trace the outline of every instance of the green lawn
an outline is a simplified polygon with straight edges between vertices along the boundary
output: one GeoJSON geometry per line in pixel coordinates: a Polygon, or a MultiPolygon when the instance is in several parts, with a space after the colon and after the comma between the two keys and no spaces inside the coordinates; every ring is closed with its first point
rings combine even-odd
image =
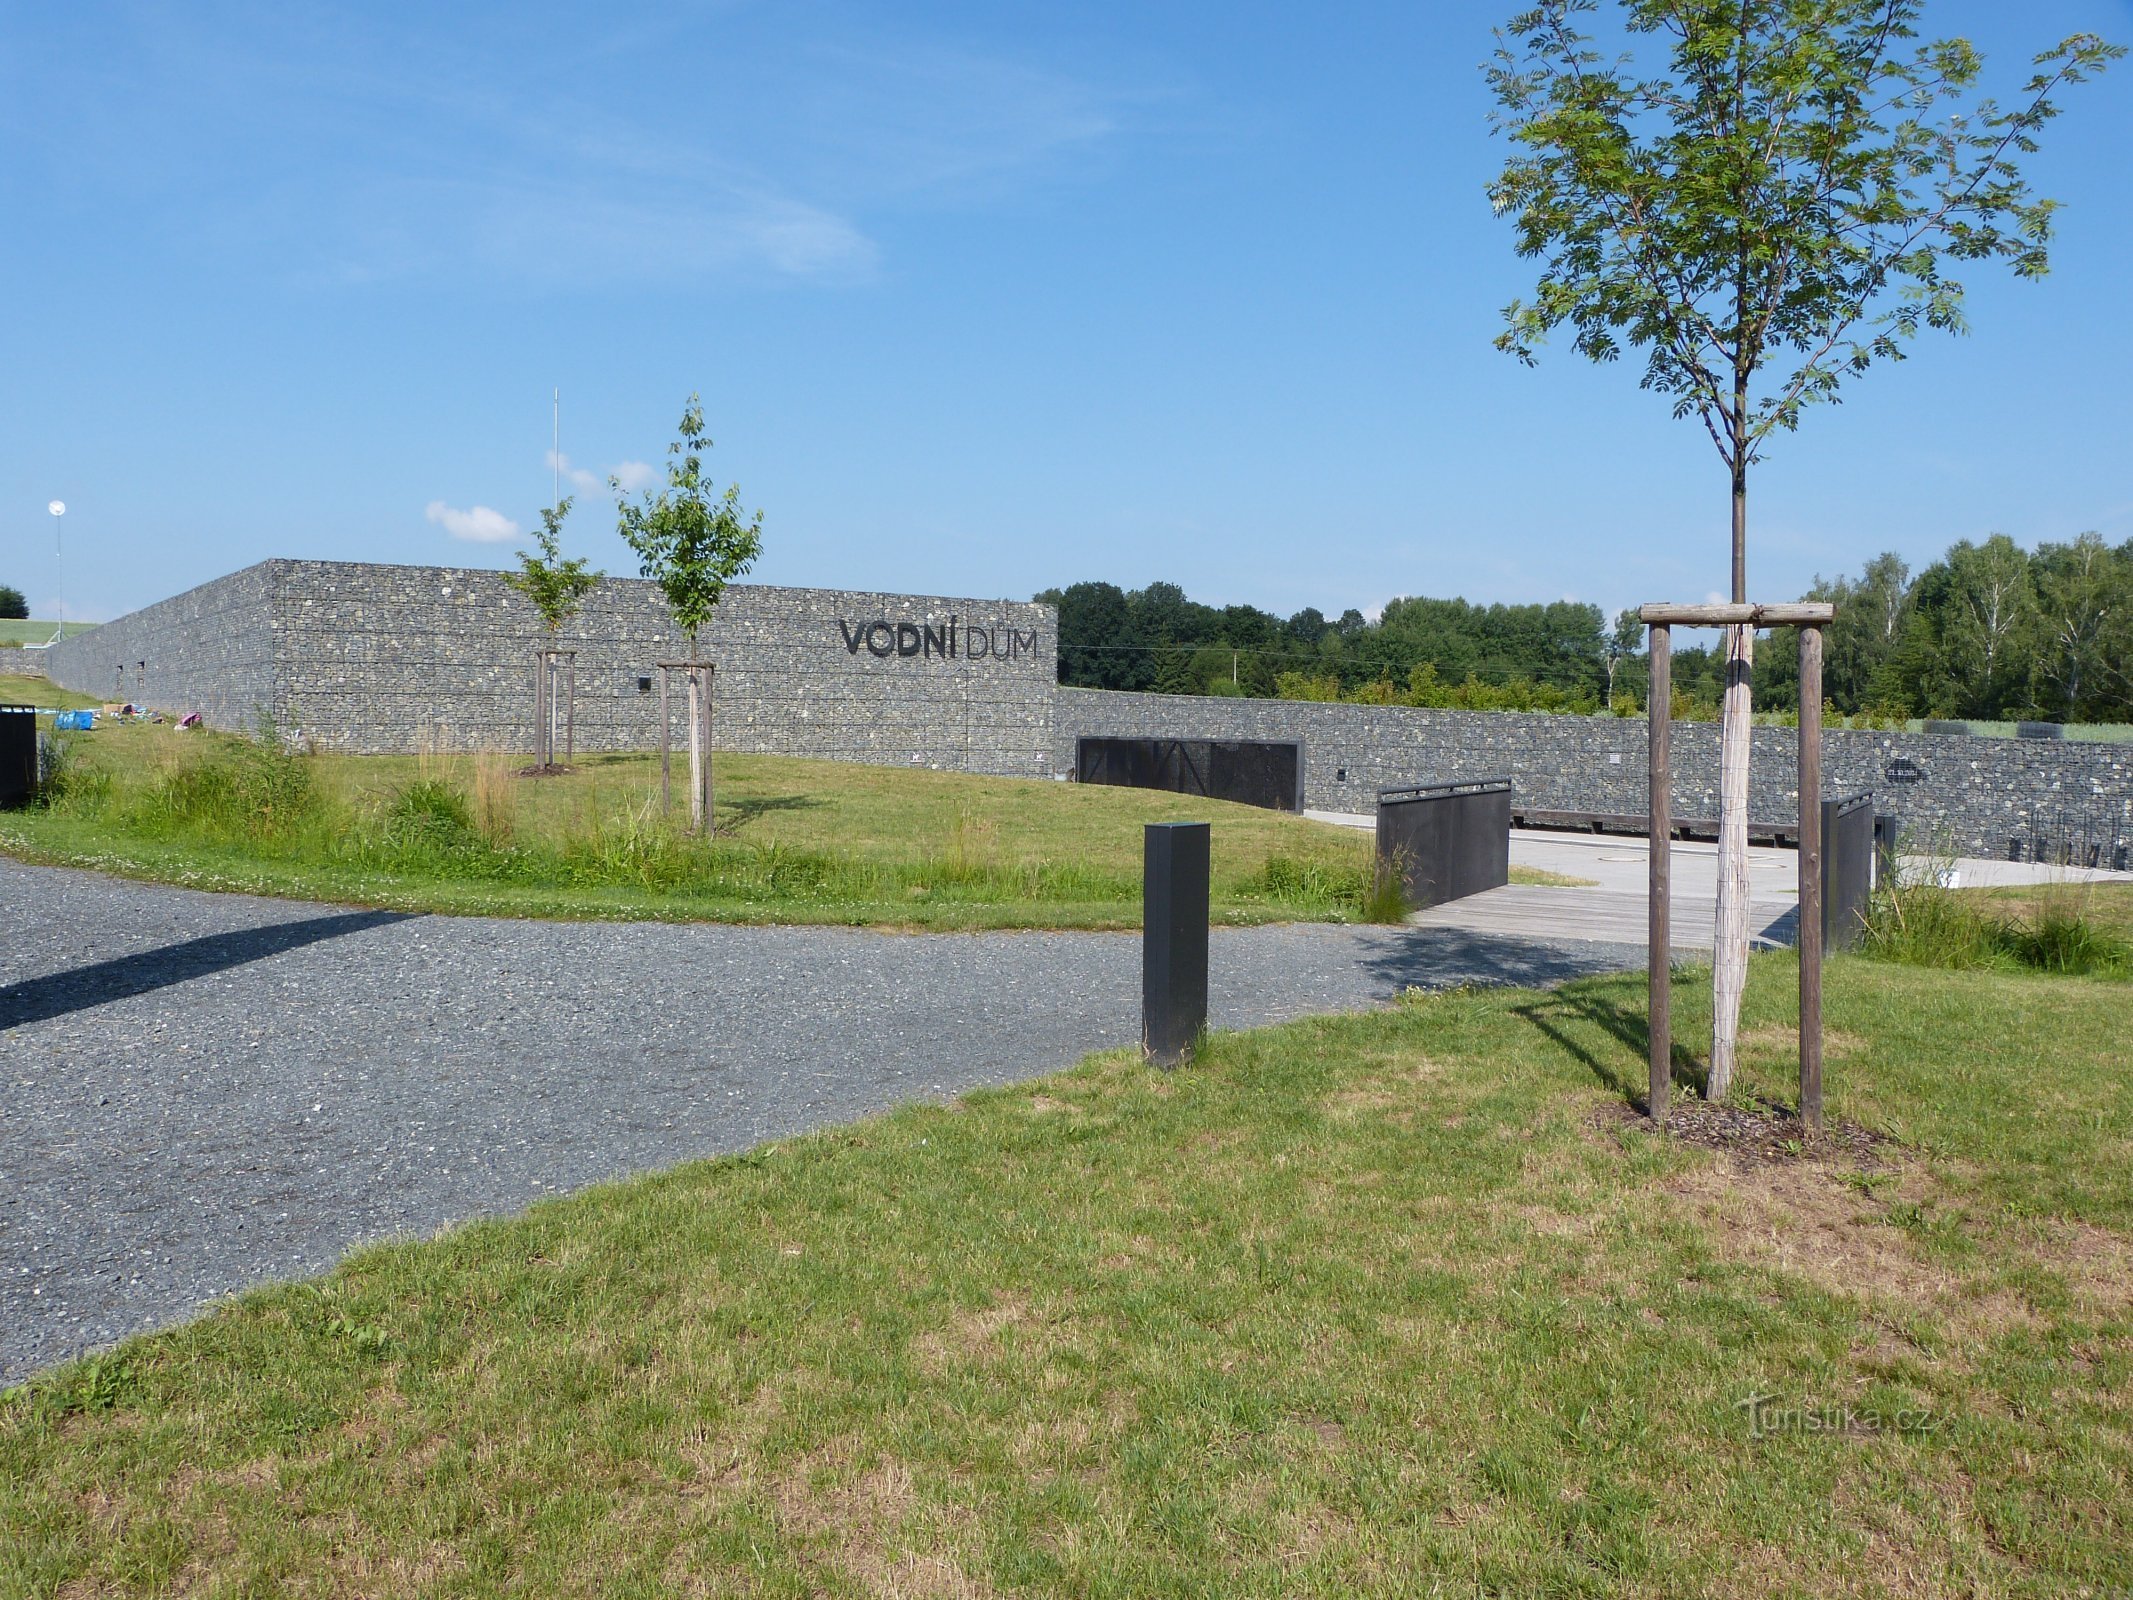
{"type": "MultiPolygon", "coordinates": [[[[321,1282],[258,1292],[195,1324],[68,1368],[0,1406],[0,1594],[1171,1596],[1255,1595],[2106,1596],[2133,1590],[2133,1119],[2125,985],[1835,960],[1829,969],[1830,1110],[1903,1140],[1871,1168],[1815,1160],[1739,1161],[1641,1132],[1625,1100],[1642,1076],[1639,979],[1415,999],[1389,1012],[1217,1037],[1198,1064],[1167,1076],[1114,1053],[1055,1077],[538,1205],[527,1215],[363,1253],[321,1282]]],[[[1743,1078],[1748,1094],[1788,1095],[1791,961],[1754,962],[1743,1078]]]]}
{"type": "Polygon", "coordinates": [[[8,674],[0,674],[0,704],[72,709],[91,707],[101,704],[91,697],[58,687],[45,677],[8,674]]]}
{"type": "MultiPolygon", "coordinates": [[[[60,625],[50,620],[0,619],[0,647],[17,646],[32,642],[41,644],[52,639],[55,631],[60,625]]],[[[64,625],[64,634],[69,637],[92,630],[99,624],[70,622],[64,625]]]]}
{"type": "Polygon", "coordinates": [[[719,755],[715,764],[720,840],[706,846],[660,815],[655,756],[586,756],[569,775],[522,779],[508,757],[278,757],[248,741],[161,725],[107,723],[70,741],[69,774],[52,804],[0,817],[0,848],[26,859],[84,866],[185,884],[417,910],[529,916],[853,923],[923,927],[1137,927],[1143,824],[1184,818],[1213,821],[1215,920],[1354,919],[1363,914],[1372,851],[1369,834],[1254,808],[1143,791],[762,756],[719,755]]]}

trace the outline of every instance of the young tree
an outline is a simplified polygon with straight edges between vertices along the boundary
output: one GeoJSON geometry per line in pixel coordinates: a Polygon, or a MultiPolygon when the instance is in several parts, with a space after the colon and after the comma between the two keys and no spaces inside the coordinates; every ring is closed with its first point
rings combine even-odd
{"type": "MultiPolygon", "coordinates": [[[[1601,0],[1542,0],[1511,19],[1488,77],[1499,107],[1494,126],[1517,146],[1489,191],[1495,210],[1515,220],[1518,253],[1544,263],[1533,298],[1508,305],[1498,347],[1529,363],[1546,335],[1568,324],[1578,352],[1603,363],[1632,348],[1644,353],[1642,384],[1703,425],[1731,481],[1731,598],[1745,602],[1748,474],[1773,436],[1877,362],[1897,358],[1920,329],[1963,329],[1963,264],[1997,261],[2032,279],[2045,272],[2054,201],[2034,197],[2019,165],[2056,109],[2054,93],[2097,72],[2123,51],[2085,33],[2044,54],[2012,107],[1978,94],[1982,60],[1966,40],[1915,41],[1923,0],[1613,0],[1627,49],[1610,55],[1580,25],[1601,0]]],[[[1746,963],[1746,813],[1752,631],[1728,629],[1721,768],[1721,852],[1709,1093],[1722,1097],[1730,1087],[1746,963]]]]}
{"type": "MultiPolygon", "coordinates": [[[[703,456],[714,442],[707,436],[699,396],[691,393],[679,426],[679,438],[668,447],[667,484],[656,492],[644,491],[636,505],[621,499],[620,480],[608,480],[618,496],[618,531],[639,557],[641,573],[661,587],[675,623],[687,641],[690,662],[699,662],[699,638],[730,581],[748,572],[761,552],[762,512],[755,512],[752,521],[743,521],[737,483],[718,495],[704,476],[703,456]]],[[[700,673],[690,672],[690,754],[692,821],[701,832],[715,832],[709,778],[710,754],[700,734],[704,708],[698,698],[710,692],[700,673]]]]}
{"type": "MultiPolygon", "coordinates": [[[[504,582],[526,596],[538,613],[552,648],[562,625],[576,612],[583,599],[605,576],[602,572],[590,570],[585,558],[563,558],[560,547],[560,530],[573,505],[572,497],[564,497],[556,506],[540,511],[543,527],[535,536],[540,554],[517,551],[521,571],[503,574],[504,582]]],[[[542,745],[538,760],[542,766],[553,765],[554,751],[553,705],[550,696],[551,667],[544,658],[536,696],[537,741],[542,745]]],[[[574,726],[574,675],[567,679],[569,700],[565,717],[574,726]]]]}

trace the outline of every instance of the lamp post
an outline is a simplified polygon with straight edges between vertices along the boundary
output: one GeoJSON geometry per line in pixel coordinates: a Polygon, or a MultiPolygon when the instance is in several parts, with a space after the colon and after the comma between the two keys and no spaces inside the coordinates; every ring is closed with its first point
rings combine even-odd
{"type": "Polygon", "coordinates": [[[62,500],[54,499],[48,503],[48,510],[54,519],[55,539],[55,609],[59,614],[52,643],[57,643],[63,637],[64,623],[63,578],[63,545],[61,533],[66,506],[62,500]]]}

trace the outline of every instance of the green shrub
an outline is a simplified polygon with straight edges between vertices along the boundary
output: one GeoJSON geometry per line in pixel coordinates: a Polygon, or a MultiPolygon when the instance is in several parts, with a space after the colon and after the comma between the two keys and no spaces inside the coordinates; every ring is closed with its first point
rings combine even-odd
{"type": "Polygon", "coordinates": [[[1254,889],[1275,901],[1298,906],[1341,905],[1360,908],[1369,888],[1368,876],[1359,868],[1305,861],[1279,854],[1268,856],[1254,889]]]}
{"type": "Polygon", "coordinates": [[[410,842],[452,848],[481,843],[469,798],[458,788],[440,779],[420,778],[394,794],[385,811],[386,826],[395,835],[410,842]]]}
{"type": "Polygon", "coordinates": [[[1392,858],[1374,857],[1372,870],[1363,894],[1360,911],[1362,921],[1383,925],[1395,925],[1403,923],[1409,911],[1405,888],[1406,861],[1399,851],[1392,858]]]}
{"type": "Polygon", "coordinates": [[[46,808],[90,816],[100,815],[107,809],[115,788],[110,769],[81,760],[77,741],[52,736],[43,750],[36,803],[46,808]]]}
{"type": "Polygon", "coordinates": [[[1866,916],[1862,949],[1879,959],[1933,968],[1964,969],[2011,965],[1990,921],[1974,903],[1951,891],[1930,885],[1899,886],[1874,898],[1866,916]]]}
{"type": "Polygon", "coordinates": [[[2078,907],[2061,902],[2047,903],[2032,920],[2002,915],[1959,892],[1930,885],[1900,886],[1876,897],[1868,912],[1863,948],[1870,956],[1906,964],[1949,969],[2025,969],[2062,975],[2133,975],[2133,945],[2100,927],[2078,907]]]}
{"type": "Polygon", "coordinates": [[[285,836],[317,816],[320,808],[309,757],[283,749],[279,742],[226,736],[209,736],[178,764],[161,772],[132,798],[127,821],[137,828],[150,833],[189,832],[213,836],[256,839],[285,836]]]}
{"type": "Polygon", "coordinates": [[[2023,964],[2038,970],[2068,975],[2119,974],[2133,972],[2133,946],[2097,926],[2076,908],[2047,904],[2032,923],[2007,925],[2003,933],[2010,949],[2023,964]]]}

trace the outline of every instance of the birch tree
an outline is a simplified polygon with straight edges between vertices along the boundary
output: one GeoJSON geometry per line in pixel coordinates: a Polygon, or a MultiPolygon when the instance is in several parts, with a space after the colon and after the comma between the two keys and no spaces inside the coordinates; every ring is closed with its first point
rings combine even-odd
{"type": "MultiPolygon", "coordinates": [[[[1493,125],[1515,148],[1489,190],[1494,209],[1514,222],[1519,255],[1541,261],[1535,292],[1508,305],[1498,347],[1529,364],[1547,336],[1567,326],[1579,354],[1607,363],[1632,350],[1643,359],[1642,385],[1704,429],[1730,483],[1730,596],[1746,602],[1749,473],[1775,438],[1924,330],[1963,331],[1964,269],[1997,263],[2028,279],[2046,273],[2055,202],[2034,195],[2021,169],[2066,87],[2090,77],[2124,52],[2092,34],[2075,34],[2043,54],[2011,103],[1983,94],[1980,54],[1963,38],[1918,41],[1923,0],[1607,0],[1618,49],[1604,49],[1587,27],[1603,0],[1542,0],[1509,21],[1487,76],[1498,106],[1493,125]]],[[[1721,843],[1709,1094],[1725,1096],[1732,1080],[1747,948],[1747,816],[1752,630],[1727,630],[1721,769],[1721,843]]]]}

